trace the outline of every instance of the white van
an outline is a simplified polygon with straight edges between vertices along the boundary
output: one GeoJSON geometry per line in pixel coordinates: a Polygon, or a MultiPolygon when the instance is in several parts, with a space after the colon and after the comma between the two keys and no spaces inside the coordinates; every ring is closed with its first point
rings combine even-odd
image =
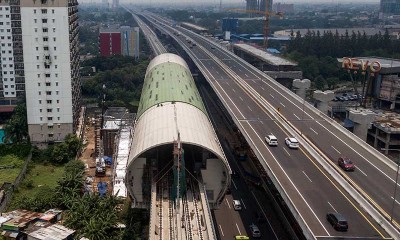
{"type": "Polygon", "coordinates": [[[234,210],[237,210],[238,211],[242,209],[241,202],[238,200],[233,200],[233,206],[234,210]]]}
{"type": "Polygon", "coordinates": [[[276,146],[278,145],[278,141],[277,139],[274,135],[270,134],[266,136],[265,139],[265,140],[269,146],[276,146]]]}

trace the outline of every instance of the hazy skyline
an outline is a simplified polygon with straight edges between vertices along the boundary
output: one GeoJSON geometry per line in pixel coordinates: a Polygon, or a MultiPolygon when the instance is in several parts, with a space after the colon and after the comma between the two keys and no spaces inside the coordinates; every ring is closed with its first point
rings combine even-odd
{"type": "MultiPolygon", "coordinates": [[[[317,4],[326,3],[336,4],[345,3],[377,3],[377,4],[381,1],[377,0],[278,0],[280,1],[275,1],[273,2],[288,3],[313,3],[317,4]]],[[[171,2],[171,0],[120,0],[120,3],[141,3],[139,4],[153,2],[151,3],[163,2],[161,3],[171,2]]],[[[185,4],[194,3],[198,4],[200,3],[196,0],[173,0],[174,3],[187,3],[185,4]]],[[[245,0],[222,0],[222,4],[227,3],[231,4],[234,3],[245,3],[245,0]]],[[[101,0],[78,0],[80,4],[81,3],[100,3],[103,1],[101,0]]],[[[202,3],[214,3],[218,2],[219,4],[219,0],[202,0],[202,3]]],[[[109,3],[112,3],[112,0],[108,0],[109,3]]]]}

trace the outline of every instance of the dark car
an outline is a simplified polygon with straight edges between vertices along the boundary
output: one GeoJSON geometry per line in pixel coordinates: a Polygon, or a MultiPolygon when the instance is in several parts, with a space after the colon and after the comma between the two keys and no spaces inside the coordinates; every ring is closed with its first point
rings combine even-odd
{"type": "Polygon", "coordinates": [[[340,157],[338,160],[338,165],[343,169],[346,171],[353,171],[355,170],[355,166],[354,164],[349,158],[345,157],[340,157]]]}
{"type": "Polygon", "coordinates": [[[335,230],[340,231],[347,231],[348,229],[348,225],[347,221],[344,217],[344,216],[339,213],[335,213],[337,212],[333,213],[328,213],[326,217],[327,217],[328,222],[333,226],[335,230]]]}

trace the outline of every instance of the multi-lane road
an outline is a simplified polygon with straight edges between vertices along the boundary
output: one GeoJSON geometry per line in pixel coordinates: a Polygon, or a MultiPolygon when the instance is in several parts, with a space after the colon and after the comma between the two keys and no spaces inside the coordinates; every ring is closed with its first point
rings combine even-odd
{"type": "MultiPolygon", "coordinates": [[[[388,219],[393,216],[395,227],[398,227],[400,205],[396,201],[392,212],[395,169],[393,165],[371,148],[362,143],[353,135],[338,127],[330,120],[261,72],[208,39],[180,27],[173,28],[161,19],[153,15],[145,15],[155,25],[167,32],[184,48],[218,95],[268,172],[286,195],[285,199],[299,221],[303,221],[303,230],[317,237],[338,237],[385,238],[390,236],[366,212],[354,198],[354,192],[363,197],[372,207],[388,219]],[[348,220],[350,226],[348,232],[336,232],[325,219],[326,212],[341,212],[348,220]],[[338,156],[347,156],[353,159],[357,167],[356,171],[347,173],[337,167],[336,163],[338,156]],[[302,144],[299,150],[290,150],[284,144],[284,138],[296,134],[302,144]],[[272,133],[279,138],[279,147],[271,148],[266,145],[264,138],[267,133],[272,133]],[[345,181],[345,184],[339,184],[336,176],[345,181]],[[196,46],[188,42],[187,38],[195,42],[196,46]],[[352,196],[346,192],[350,189],[352,196]],[[335,174],[328,171],[334,169],[335,174]],[[313,149],[310,153],[309,146],[313,149]]],[[[400,194],[395,198],[400,199],[400,194]]]]}

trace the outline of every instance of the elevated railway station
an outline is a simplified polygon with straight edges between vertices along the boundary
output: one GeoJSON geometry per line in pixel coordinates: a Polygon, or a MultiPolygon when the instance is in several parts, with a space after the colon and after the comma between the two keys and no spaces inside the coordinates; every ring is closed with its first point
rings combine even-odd
{"type": "Polygon", "coordinates": [[[150,239],[164,239],[169,236],[173,239],[214,239],[206,232],[212,230],[212,226],[207,201],[210,206],[218,205],[228,188],[231,171],[206,111],[187,64],[182,58],[176,55],[167,53],[157,56],[150,62],[146,73],[133,136],[125,181],[135,207],[142,208],[147,208],[151,209],[150,232],[150,239]]]}

